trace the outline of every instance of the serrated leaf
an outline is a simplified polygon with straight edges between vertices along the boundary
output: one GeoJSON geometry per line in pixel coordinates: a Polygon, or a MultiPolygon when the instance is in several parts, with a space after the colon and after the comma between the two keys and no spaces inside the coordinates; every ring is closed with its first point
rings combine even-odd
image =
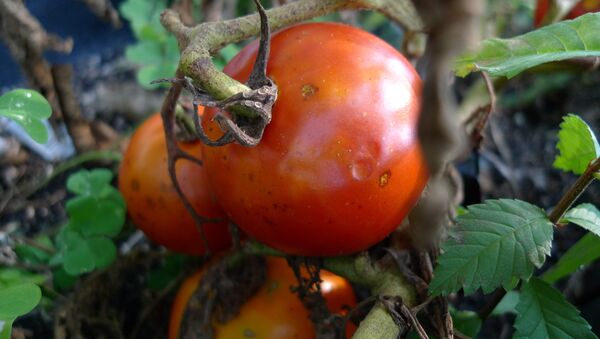
{"type": "Polygon", "coordinates": [[[485,40],[478,52],[467,54],[457,60],[455,64],[456,75],[463,77],[474,71],[485,71],[493,76],[503,76],[511,78],[528,69],[544,63],[580,57],[593,57],[600,56],[600,35],[596,33],[600,30],[600,13],[589,13],[574,20],[562,21],[527,33],[510,39],[502,39],[494,38],[485,40]]]}
{"type": "Polygon", "coordinates": [[[579,315],[579,311],[576,308],[566,301],[562,294],[547,283],[540,279],[536,278],[531,278],[527,283],[523,285],[517,310],[517,316],[514,326],[516,330],[513,338],[542,339],[557,339],[574,338],[578,339],[597,338],[592,332],[589,324],[579,315]]]}
{"type": "Polygon", "coordinates": [[[90,171],[86,170],[81,170],[69,176],[67,183],[67,189],[72,192],[81,195],[89,195],[98,196],[105,191],[105,187],[109,186],[113,176],[112,172],[109,169],[99,168],[90,171]]]}
{"type": "Polygon", "coordinates": [[[553,227],[543,210],[529,203],[517,200],[500,199],[502,200],[489,200],[482,204],[469,206],[467,213],[457,217],[457,227],[454,231],[460,238],[450,238],[443,246],[443,253],[440,257],[429,289],[433,295],[448,294],[463,289],[467,295],[472,293],[481,287],[485,294],[502,285],[509,291],[519,279],[529,279],[535,267],[540,267],[549,253],[553,234],[553,227]]]}
{"type": "Polygon", "coordinates": [[[518,304],[519,296],[519,292],[513,290],[506,293],[506,294],[494,309],[491,314],[494,315],[501,315],[505,313],[516,313],[516,305],[518,304]]]}
{"type": "Polygon", "coordinates": [[[575,174],[580,175],[585,171],[590,162],[600,156],[600,146],[594,134],[588,125],[579,117],[573,114],[568,114],[560,125],[560,130],[558,134],[559,140],[557,147],[559,154],[554,160],[553,167],[560,169],[567,172],[571,171],[575,174]]]}
{"type": "Polygon", "coordinates": [[[35,91],[24,89],[17,89],[6,93],[0,97],[0,116],[5,116],[17,122],[29,135],[32,139],[39,143],[45,143],[48,138],[48,133],[46,128],[42,121],[50,117],[52,112],[51,108],[47,100],[41,95],[35,91]]]}
{"type": "Polygon", "coordinates": [[[584,236],[567,251],[552,268],[544,273],[543,279],[549,283],[553,283],[569,275],[584,266],[600,258],[600,237],[592,233],[589,233],[584,236]]]}
{"type": "Polygon", "coordinates": [[[589,203],[583,203],[567,211],[563,218],[563,220],[576,224],[585,229],[599,236],[600,236],[600,211],[593,205],[589,203]]]}
{"type": "Polygon", "coordinates": [[[476,312],[470,311],[462,311],[452,310],[451,312],[454,328],[461,332],[463,334],[471,338],[475,338],[479,332],[482,324],[482,320],[477,314],[476,312]]]}
{"type": "Polygon", "coordinates": [[[66,209],[70,219],[69,223],[74,230],[87,237],[97,235],[104,235],[110,237],[114,237],[119,234],[125,221],[125,211],[120,203],[110,200],[104,199],[100,199],[90,196],[79,196],[68,201],[66,205],[66,209]]]}
{"type": "Polygon", "coordinates": [[[0,300],[2,301],[0,304],[0,319],[13,319],[29,312],[35,308],[41,299],[41,291],[40,287],[32,283],[24,283],[19,285],[11,286],[6,288],[0,289],[0,300]]]}

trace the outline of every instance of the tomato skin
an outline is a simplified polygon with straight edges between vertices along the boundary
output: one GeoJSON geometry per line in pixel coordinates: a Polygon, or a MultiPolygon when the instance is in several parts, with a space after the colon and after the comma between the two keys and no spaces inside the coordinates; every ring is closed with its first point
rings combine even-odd
{"type": "MultiPolygon", "coordinates": [[[[201,255],[206,253],[204,245],[194,222],[176,193],[168,174],[166,143],[160,114],[155,114],[143,123],[134,133],[124,154],[119,173],[119,189],[123,195],[127,204],[128,214],[135,224],[153,241],[174,251],[194,255],[201,255]]],[[[210,191],[204,168],[188,160],[179,160],[176,165],[176,169],[178,180],[184,193],[199,214],[212,218],[221,218],[223,222],[206,224],[204,227],[208,243],[213,252],[229,247],[231,242],[225,215],[210,191]]],[[[192,143],[179,143],[180,148],[194,156],[201,157],[201,146],[199,142],[192,143]]]]}
{"type": "MultiPolygon", "coordinates": [[[[243,338],[245,334],[251,333],[257,338],[282,339],[300,338],[305,339],[315,338],[315,327],[309,318],[309,313],[296,294],[292,293],[289,287],[297,284],[294,274],[283,258],[268,257],[267,262],[267,279],[264,285],[241,308],[237,316],[225,324],[215,324],[215,339],[243,338]]],[[[321,270],[321,282],[322,293],[330,312],[344,314],[346,307],[353,307],[357,304],[354,292],[349,282],[345,279],[330,272],[321,270]]],[[[185,280],[181,286],[173,304],[171,314],[169,326],[169,339],[178,339],[181,325],[187,302],[194,293],[205,271],[199,271],[185,280]]],[[[355,330],[355,326],[349,324],[346,333],[349,339],[355,330]]]]}
{"type": "MultiPolygon", "coordinates": [[[[273,35],[267,73],[277,83],[279,90],[278,98],[274,106],[272,122],[266,128],[261,143],[252,149],[235,144],[220,147],[204,147],[204,159],[214,192],[229,217],[247,234],[268,245],[291,254],[314,256],[327,256],[353,253],[367,248],[380,241],[398,226],[417,200],[427,180],[427,173],[416,133],[421,94],[421,80],[412,66],[398,51],[370,33],[345,25],[329,23],[307,23],[291,27],[273,35]]],[[[246,81],[251,71],[258,46],[257,41],[246,46],[223,70],[239,81],[246,81]]],[[[215,110],[207,110],[203,118],[204,127],[213,139],[223,134],[214,120],[215,110]]]]}
{"type": "MultiPolygon", "coordinates": [[[[574,19],[584,14],[589,13],[596,12],[600,11],[600,0],[583,0],[578,2],[567,15],[565,19],[574,19]]],[[[534,19],[534,23],[535,27],[540,27],[544,16],[547,12],[549,8],[549,0],[538,0],[537,2],[535,14],[534,19]]]]}

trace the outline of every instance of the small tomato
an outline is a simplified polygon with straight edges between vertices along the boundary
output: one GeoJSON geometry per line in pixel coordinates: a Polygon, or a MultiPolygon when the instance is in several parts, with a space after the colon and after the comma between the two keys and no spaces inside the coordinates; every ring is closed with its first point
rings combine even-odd
{"type": "MultiPolygon", "coordinates": [[[[142,124],[134,133],[125,152],[119,173],[119,188],[127,204],[128,214],[135,224],[153,241],[177,252],[196,255],[203,255],[206,251],[195,223],[178,196],[168,174],[166,142],[160,114],[155,114],[142,124]]],[[[231,242],[225,215],[210,192],[204,167],[183,158],[176,163],[176,171],[179,183],[185,195],[199,214],[206,217],[223,219],[223,222],[204,224],[207,241],[213,252],[228,247],[231,242]]],[[[178,144],[183,150],[196,157],[201,156],[201,146],[199,142],[178,144]]]]}
{"type": "MultiPolygon", "coordinates": [[[[215,324],[215,339],[222,339],[250,337],[276,339],[300,338],[305,339],[315,338],[315,327],[309,318],[309,313],[296,294],[290,290],[290,286],[296,284],[296,277],[283,258],[267,258],[267,277],[263,286],[241,308],[237,316],[224,324],[215,324]]],[[[352,307],[356,305],[356,300],[353,289],[347,280],[322,269],[321,274],[321,291],[329,310],[334,313],[345,314],[345,307],[352,307]]],[[[172,309],[169,327],[169,339],[178,339],[181,325],[187,303],[197,288],[204,272],[200,271],[184,281],[175,299],[172,309]]],[[[349,325],[346,332],[348,339],[355,329],[353,325],[349,325]]]]}

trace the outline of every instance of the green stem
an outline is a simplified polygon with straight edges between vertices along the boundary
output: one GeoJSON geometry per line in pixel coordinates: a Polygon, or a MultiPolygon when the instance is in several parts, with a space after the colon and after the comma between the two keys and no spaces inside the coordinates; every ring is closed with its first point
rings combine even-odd
{"type": "MultiPolygon", "coordinates": [[[[181,51],[179,70],[186,76],[192,78],[195,85],[207,92],[217,100],[222,100],[241,92],[245,92],[250,90],[247,86],[233,79],[216,68],[212,61],[211,55],[228,44],[238,42],[258,34],[260,29],[260,22],[258,14],[250,15],[220,22],[206,22],[191,28],[184,25],[177,14],[171,10],[166,10],[161,17],[161,22],[165,28],[177,37],[181,51]]],[[[419,31],[423,29],[423,25],[411,1],[407,0],[303,0],[289,3],[266,11],[271,29],[275,30],[299,22],[341,10],[370,9],[378,10],[410,31],[419,31]]],[[[242,106],[236,106],[231,109],[232,113],[244,116],[252,116],[256,113],[242,106]]]]}
{"type": "MultiPolygon", "coordinates": [[[[373,295],[396,297],[401,297],[406,306],[412,307],[417,304],[416,290],[403,276],[395,266],[381,267],[377,263],[373,263],[366,252],[355,256],[323,257],[323,267],[331,272],[344,277],[352,282],[370,289],[373,295]]],[[[353,337],[355,339],[367,339],[371,338],[396,339],[401,330],[384,306],[377,303],[363,320],[353,337]]],[[[251,255],[286,256],[286,254],[256,242],[249,242],[244,245],[243,249],[229,258],[233,262],[237,262],[240,256],[251,255]]]]}
{"type": "Polygon", "coordinates": [[[559,223],[564,214],[591,183],[600,170],[600,158],[597,158],[589,164],[586,170],[577,180],[563,196],[552,211],[549,217],[550,220],[555,224],[559,223]]]}

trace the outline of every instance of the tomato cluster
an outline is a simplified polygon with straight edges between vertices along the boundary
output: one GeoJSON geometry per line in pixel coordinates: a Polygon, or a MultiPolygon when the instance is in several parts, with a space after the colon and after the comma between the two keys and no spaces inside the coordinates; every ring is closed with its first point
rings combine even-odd
{"type": "MultiPolygon", "coordinates": [[[[263,286],[241,308],[236,316],[225,324],[215,323],[215,339],[251,337],[276,339],[301,338],[309,339],[315,337],[314,325],[309,318],[309,313],[296,294],[291,291],[290,286],[297,284],[294,273],[288,266],[285,260],[280,258],[267,258],[267,277],[263,286]]],[[[346,308],[356,306],[356,298],[349,282],[343,278],[326,271],[321,271],[321,291],[330,312],[344,315],[346,308]]],[[[188,301],[196,290],[203,276],[204,271],[200,271],[184,281],[175,299],[172,309],[169,327],[169,339],[178,339],[180,334],[180,328],[188,301]]],[[[354,328],[351,324],[346,331],[348,338],[352,335],[354,328]]]]}
{"type": "MultiPolygon", "coordinates": [[[[199,214],[223,221],[204,225],[207,242],[213,251],[225,249],[230,244],[226,218],[236,224],[250,237],[289,254],[311,256],[324,256],[348,254],[364,250],[382,240],[397,228],[420,196],[428,177],[416,132],[421,96],[421,80],[412,66],[398,51],[370,33],[345,25],[329,23],[305,23],[288,28],[273,35],[267,74],[279,86],[278,98],[273,108],[273,117],[259,145],[251,148],[233,144],[221,147],[210,147],[196,143],[179,144],[183,150],[203,160],[202,166],[186,160],[179,161],[176,170],[179,183],[184,193],[199,214]]],[[[136,131],[125,154],[120,172],[119,187],[126,200],[130,217],[152,240],[172,250],[192,254],[206,253],[194,222],[177,196],[168,174],[166,144],[159,115],[154,115],[136,131]]],[[[225,324],[215,324],[218,338],[234,338],[250,332],[258,337],[278,338],[309,337],[315,333],[303,304],[288,289],[295,279],[283,260],[268,259],[268,276],[266,285],[243,306],[238,317],[225,324]]],[[[355,305],[354,295],[347,281],[325,272],[321,288],[331,312],[340,312],[342,305],[355,305]]],[[[247,80],[256,58],[258,41],[245,47],[225,68],[225,73],[242,82],[247,80]]],[[[173,308],[170,337],[176,338],[187,301],[198,285],[203,273],[198,273],[184,283],[173,308]]],[[[209,137],[216,139],[223,134],[215,118],[215,114],[228,114],[209,109],[202,115],[202,124],[209,137]]]]}
{"type": "MultiPolygon", "coordinates": [[[[197,143],[181,145],[185,151],[204,158],[203,168],[185,160],[177,168],[179,181],[185,193],[201,215],[226,219],[225,215],[217,205],[217,201],[230,219],[251,237],[289,254],[313,256],[324,256],[354,253],[374,245],[396,229],[418,198],[427,180],[427,172],[415,131],[420,107],[421,81],[411,64],[395,49],[370,33],[345,25],[330,23],[305,23],[288,28],[273,35],[267,73],[278,84],[279,94],[273,110],[273,118],[259,146],[250,148],[235,144],[219,147],[201,146],[197,143]]],[[[120,172],[120,187],[128,203],[130,217],[152,239],[174,250],[198,254],[204,252],[193,223],[176,196],[167,174],[165,141],[160,126],[160,118],[155,117],[142,126],[133,137],[120,172]]],[[[241,82],[248,78],[256,57],[258,41],[245,47],[225,68],[226,73],[241,82]]],[[[227,231],[224,223],[206,225],[208,242],[217,250],[226,246],[227,231]]],[[[214,118],[216,111],[208,109],[201,120],[210,137],[217,138],[223,133],[214,118]]]]}

